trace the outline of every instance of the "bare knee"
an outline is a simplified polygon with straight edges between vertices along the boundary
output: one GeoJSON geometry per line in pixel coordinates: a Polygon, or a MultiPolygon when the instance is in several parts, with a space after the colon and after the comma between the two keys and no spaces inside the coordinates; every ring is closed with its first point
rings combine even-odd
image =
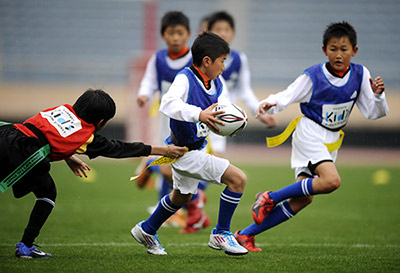
{"type": "Polygon", "coordinates": [[[221,179],[223,183],[227,185],[229,190],[240,193],[243,193],[247,180],[247,177],[243,171],[242,171],[238,168],[232,165],[230,165],[223,175],[221,179]]]}
{"type": "Polygon", "coordinates": [[[340,176],[336,175],[333,175],[329,177],[324,177],[321,182],[322,186],[322,189],[321,189],[323,193],[330,193],[334,191],[339,188],[341,184],[341,180],[340,176]]]}
{"type": "Polygon", "coordinates": [[[190,200],[192,198],[192,194],[181,194],[179,190],[173,189],[173,190],[170,194],[170,199],[173,204],[179,207],[181,207],[187,204],[190,200]]]}

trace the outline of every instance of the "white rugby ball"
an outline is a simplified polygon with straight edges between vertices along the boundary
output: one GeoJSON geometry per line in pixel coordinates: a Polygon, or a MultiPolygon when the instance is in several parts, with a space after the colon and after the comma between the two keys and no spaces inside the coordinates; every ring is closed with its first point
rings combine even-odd
{"type": "Polygon", "coordinates": [[[221,104],[214,107],[213,111],[219,111],[223,110],[224,113],[216,115],[215,117],[220,120],[224,122],[224,125],[219,124],[215,123],[217,127],[222,131],[220,132],[215,131],[216,134],[223,136],[233,136],[244,130],[247,125],[248,118],[245,112],[241,108],[234,104],[221,104]]]}

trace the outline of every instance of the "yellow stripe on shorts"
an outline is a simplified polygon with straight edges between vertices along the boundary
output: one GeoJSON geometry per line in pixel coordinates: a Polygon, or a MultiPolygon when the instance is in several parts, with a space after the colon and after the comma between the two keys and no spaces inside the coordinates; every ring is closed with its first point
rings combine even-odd
{"type": "MultiPolygon", "coordinates": [[[[266,139],[268,148],[269,147],[275,147],[280,145],[286,141],[293,132],[297,125],[299,121],[303,116],[299,116],[291,121],[284,131],[280,134],[276,136],[272,137],[267,137],[266,139]]],[[[338,140],[332,143],[324,143],[324,144],[328,149],[329,153],[339,149],[341,147],[344,136],[344,133],[341,129],[339,132],[340,135],[338,140]]]]}

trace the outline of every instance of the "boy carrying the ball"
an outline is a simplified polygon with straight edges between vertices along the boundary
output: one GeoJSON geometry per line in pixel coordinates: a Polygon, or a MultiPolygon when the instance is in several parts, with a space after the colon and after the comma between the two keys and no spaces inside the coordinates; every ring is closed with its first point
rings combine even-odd
{"type": "Polygon", "coordinates": [[[19,124],[0,122],[0,189],[3,193],[11,186],[15,198],[21,198],[31,192],[37,197],[27,225],[21,240],[16,246],[16,258],[46,258],[52,255],[39,250],[33,244],[54,207],[57,193],[55,184],[49,172],[51,162],[65,160],[75,175],[82,177],[91,168],[73,154],[86,154],[91,159],[100,156],[115,158],[120,158],[156,155],[164,155],[172,158],[176,158],[184,154],[186,148],[173,145],[163,147],[146,145],[140,142],[127,143],[114,139],[109,139],[96,133],[106,126],[107,122],[115,115],[116,107],[112,98],[102,90],[95,90],[89,89],[77,99],[73,106],[67,104],[47,109],[19,124]]]}
{"type": "Polygon", "coordinates": [[[178,74],[167,93],[163,96],[159,111],[170,118],[171,135],[166,139],[166,143],[188,147],[189,151],[177,161],[171,164],[173,172],[173,190],[170,194],[163,197],[154,213],[145,221],[139,223],[130,231],[133,237],[147,248],[148,253],[158,255],[166,255],[167,253],[161,245],[158,239],[157,231],[166,220],[191,199],[192,194],[196,194],[199,179],[218,184],[226,184],[226,189],[221,193],[218,223],[211,233],[208,246],[217,250],[224,250],[227,255],[243,255],[249,253],[246,249],[238,244],[234,236],[230,231],[230,225],[233,214],[242,196],[246,182],[246,176],[240,169],[230,164],[228,160],[207,154],[203,150],[206,144],[206,138],[210,129],[220,131],[216,123],[223,125],[215,116],[224,112],[212,110],[218,103],[229,102],[227,95],[227,90],[220,76],[225,67],[224,62],[230,51],[229,46],[225,41],[215,34],[203,33],[198,36],[192,45],[193,65],[184,69],[178,74]]]}

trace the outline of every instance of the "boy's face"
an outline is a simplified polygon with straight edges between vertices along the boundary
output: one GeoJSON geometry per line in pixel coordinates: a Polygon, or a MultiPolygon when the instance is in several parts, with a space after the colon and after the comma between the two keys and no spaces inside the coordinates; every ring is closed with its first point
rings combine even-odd
{"type": "Polygon", "coordinates": [[[190,37],[190,33],[187,29],[187,28],[182,25],[177,25],[173,26],[170,26],[166,28],[162,36],[162,37],[165,41],[167,45],[169,50],[170,50],[174,53],[179,53],[185,46],[187,41],[190,37]]]}
{"type": "Polygon", "coordinates": [[[342,37],[338,38],[333,38],[328,41],[326,48],[322,47],[324,54],[328,57],[330,66],[337,71],[342,71],[347,68],[350,63],[352,57],[356,55],[358,48],[357,46],[353,47],[348,37],[342,37]]]}
{"type": "Polygon", "coordinates": [[[203,62],[204,72],[211,80],[215,80],[218,76],[222,75],[222,73],[225,69],[224,61],[226,60],[227,55],[225,54],[226,55],[222,55],[219,57],[213,62],[212,61],[208,56],[203,59],[203,62]]]}
{"type": "Polygon", "coordinates": [[[214,23],[210,31],[211,32],[219,36],[223,39],[229,44],[231,43],[233,39],[235,34],[234,31],[230,25],[227,21],[222,20],[214,23]]]}

